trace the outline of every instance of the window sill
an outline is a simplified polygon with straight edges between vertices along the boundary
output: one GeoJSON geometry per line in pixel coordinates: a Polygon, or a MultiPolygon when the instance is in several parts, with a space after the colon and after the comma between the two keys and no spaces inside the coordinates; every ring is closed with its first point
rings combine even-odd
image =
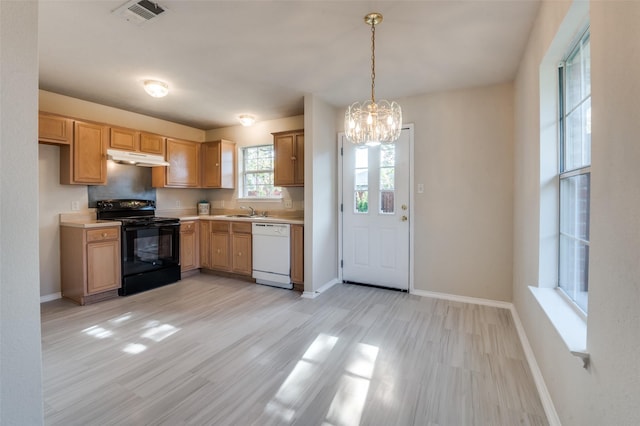
{"type": "Polygon", "coordinates": [[[257,197],[240,197],[236,199],[239,202],[282,202],[284,198],[280,197],[275,198],[257,197]]]}
{"type": "Polygon", "coordinates": [[[587,369],[589,362],[589,354],[587,351],[587,323],[562,296],[556,288],[544,288],[529,286],[530,290],[560,336],[571,353],[583,361],[583,367],[587,369]]]}

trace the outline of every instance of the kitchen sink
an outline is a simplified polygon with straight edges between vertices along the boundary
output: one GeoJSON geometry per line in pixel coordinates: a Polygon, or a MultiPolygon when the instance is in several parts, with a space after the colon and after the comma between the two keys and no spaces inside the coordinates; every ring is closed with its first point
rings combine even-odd
{"type": "Polygon", "coordinates": [[[226,215],[226,217],[239,218],[247,218],[256,217],[258,216],[253,216],[246,214],[232,214],[230,215],[226,215]]]}

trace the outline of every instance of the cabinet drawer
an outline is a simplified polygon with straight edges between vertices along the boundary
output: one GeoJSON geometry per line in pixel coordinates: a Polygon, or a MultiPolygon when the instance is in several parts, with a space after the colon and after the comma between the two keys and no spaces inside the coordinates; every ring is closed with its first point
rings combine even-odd
{"type": "Polygon", "coordinates": [[[232,232],[235,233],[249,233],[249,235],[252,231],[252,224],[249,222],[232,222],[232,232]]]}
{"type": "Polygon", "coordinates": [[[210,223],[210,228],[211,232],[221,232],[228,233],[229,231],[229,222],[217,221],[213,221],[211,222],[210,223]]]}
{"type": "Polygon", "coordinates": [[[120,228],[116,227],[112,227],[110,228],[106,228],[90,230],[87,231],[87,242],[103,241],[117,239],[120,234],[120,228]]]}
{"type": "Polygon", "coordinates": [[[195,226],[196,226],[194,221],[187,221],[185,222],[181,222],[180,227],[180,231],[183,232],[190,232],[195,230],[195,226]]]}

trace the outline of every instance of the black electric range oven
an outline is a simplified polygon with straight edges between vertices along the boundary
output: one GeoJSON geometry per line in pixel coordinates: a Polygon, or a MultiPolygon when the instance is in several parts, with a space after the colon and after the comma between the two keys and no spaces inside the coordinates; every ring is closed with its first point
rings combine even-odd
{"type": "Polygon", "coordinates": [[[122,286],[119,290],[119,295],[124,296],[148,290],[176,282],[180,280],[179,218],[155,217],[155,200],[102,200],[97,202],[97,219],[102,220],[116,220],[121,222],[121,258],[122,286]]]}

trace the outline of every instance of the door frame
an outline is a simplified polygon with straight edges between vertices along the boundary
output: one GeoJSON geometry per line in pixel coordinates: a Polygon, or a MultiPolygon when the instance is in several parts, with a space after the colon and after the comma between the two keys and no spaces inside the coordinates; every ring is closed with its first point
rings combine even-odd
{"type": "MultiPolygon", "coordinates": [[[[414,292],[414,227],[414,164],[414,123],[403,124],[402,129],[409,131],[409,224],[409,269],[408,274],[409,278],[408,291],[410,294],[414,292]]],[[[338,175],[338,254],[338,282],[343,283],[343,269],[342,265],[343,255],[343,240],[344,236],[343,229],[343,217],[342,206],[344,202],[343,185],[343,160],[342,149],[345,139],[344,132],[340,132],[337,137],[338,175]]]]}

